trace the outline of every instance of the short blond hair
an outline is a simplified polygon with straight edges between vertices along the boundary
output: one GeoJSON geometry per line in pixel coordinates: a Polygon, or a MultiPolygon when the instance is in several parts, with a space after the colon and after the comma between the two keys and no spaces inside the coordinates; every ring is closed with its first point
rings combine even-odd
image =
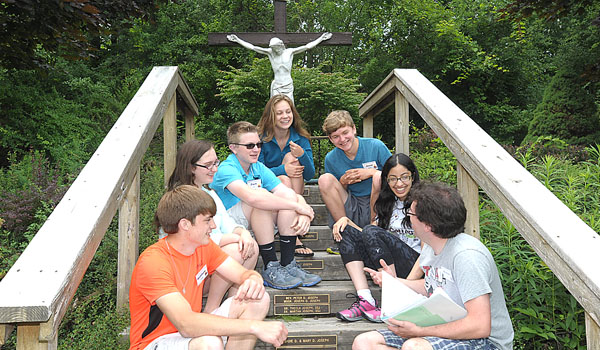
{"type": "Polygon", "coordinates": [[[354,122],[349,112],[345,110],[337,110],[330,112],[324,121],[322,128],[326,135],[328,136],[340,128],[347,126],[355,127],[354,122]]]}
{"type": "Polygon", "coordinates": [[[239,142],[241,134],[250,133],[257,133],[258,135],[258,130],[256,126],[249,122],[245,121],[238,121],[233,124],[228,128],[227,133],[227,138],[228,144],[234,144],[239,142]]]}

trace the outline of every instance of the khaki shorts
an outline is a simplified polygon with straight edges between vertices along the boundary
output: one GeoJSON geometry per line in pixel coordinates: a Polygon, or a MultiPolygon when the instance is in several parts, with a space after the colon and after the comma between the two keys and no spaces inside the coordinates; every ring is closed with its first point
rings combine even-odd
{"type": "MultiPolygon", "coordinates": [[[[188,350],[189,342],[193,339],[184,337],[178,332],[164,335],[159,337],[149,344],[144,350],[188,350]]],[[[228,317],[233,297],[230,297],[223,302],[220,307],[214,310],[211,314],[226,317],[228,317]]],[[[227,343],[227,336],[221,336],[224,347],[227,343]]]]}
{"type": "Polygon", "coordinates": [[[236,223],[236,224],[241,225],[245,228],[249,230],[249,223],[243,212],[242,206],[243,202],[239,200],[239,202],[227,210],[227,212],[236,223]]]}

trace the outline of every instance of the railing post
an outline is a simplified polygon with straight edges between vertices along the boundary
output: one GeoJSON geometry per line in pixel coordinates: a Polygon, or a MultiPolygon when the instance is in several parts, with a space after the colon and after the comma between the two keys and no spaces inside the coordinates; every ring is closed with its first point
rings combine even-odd
{"type": "Polygon", "coordinates": [[[118,247],[118,262],[117,285],[117,310],[123,310],[127,308],[129,287],[134,266],[139,253],[138,243],[139,241],[139,206],[140,184],[140,171],[138,169],[129,187],[127,192],[121,202],[119,210],[118,247]]]}
{"type": "Polygon", "coordinates": [[[363,137],[368,137],[372,138],[373,136],[373,121],[374,117],[373,113],[368,113],[363,120],[363,137]]]}
{"type": "Polygon", "coordinates": [[[0,349],[6,342],[6,341],[11,334],[15,327],[14,325],[10,324],[0,324],[0,349]]]}
{"type": "Polygon", "coordinates": [[[195,136],[195,126],[194,119],[195,121],[194,115],[190,110],[186,108],[185,117],[185,135],[186,141],[194,140],[195,136]]]}
{"type": "Polygon", "coordinates": [[[467,211],[467,218],[465,224],[465,233],[466,233],[480,239],[479,221],[479,202],[478,185],[466,170],[460,163],[457,163],[457,187],[464,201],[467,211]]]}
{"type": "Polygon", "coordinates": [[[19,324],[17,327],[17,341],[16,350],[57,350],[57,331],[53,330],[47,335],[44,334],[48,332],[47,324],[19,324]]]}
{"type": "Polygon", "coordinates": [[[176,93],[171,98],[167,109],[163,118],[164,148],[164,183],[166,188],[169,178],[175,167],[175,160],[177,148],[177,140],[176,117],[176,93]]]}
{"type": "Polygon", "coordinates": [[[409,155],[409,103],[400,91],[396,90],[394,104],[395,102],[395,154],[400,152],[409,155]]]}
{"type": "Polygon", "coordinates": [[[586,337],[587,349],[600,349],[600,327],[586,311],[585,313],[586,337]]]}

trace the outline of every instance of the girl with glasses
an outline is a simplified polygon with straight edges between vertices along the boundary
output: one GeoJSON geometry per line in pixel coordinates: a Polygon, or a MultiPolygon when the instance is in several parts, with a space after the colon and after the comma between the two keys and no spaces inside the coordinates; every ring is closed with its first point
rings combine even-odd
{"type": "Polygon", "coordinates": [[[383,268],[379,262],[381,258],[389,265],[396,276],[409,279],[421,278],[422,272],[419,267],[418,260],[422,245],[405,218],[406,214],[404,208],[410,206],[405,202],[413,185],[419,182],[419,173],[413,161],[403,153],[397,153],[389,158],[383,166],[381,174],[381,189],[374,205],[375,221],[361,229],[347,217],[343,217],[334,224],[333,228],[334,240],[339,241],[340,254],[347,270],[357,291],[356,300],[348,309],[338,312],[337,317],[346,321],[355,321],[365,318],[373,322],[381,322],[381,312],[369,288],[364,271],[364,266],[379,270],[383,268]]]}
{"type": "MultiPolygon", "coordinates": [[[[169,179],[167,190],[171,190],[180,185],[193,185],[199,187],[212,197],[217,207],[216,215],[213,217],[216,227],[210,234],[212,240],[224,251],[247,269],[254,270],[258,257],[258,247],[257,243],[248,230],[241,225],[236,224],[227,212],[221,200],[213,189],[207,187],[212,181],[220,163],[218,159],[212,143],[204,140],[192,140],[183,144],[177,152],[175,169],[169,179]]],[[[231,282],[225,279],[218,274],[214,274],[205,284],[204,291],[208,290],[206,305],[203,311],[209,313],[219,306],[225,293],[229,290],[229,295],[235,295],[237,291],[237,286],[232,286],[231,282]]]]}
{"type": "MultiPolygon", "coordinates": [[[[312,150],[310,142],[310,135],[306,129],[302,120],[296,109],[292,100],[286,95],[280,94],[272,97],[267,103],[257,127],[263,143],[263,148],[258,159],[276,174],[283,184],[291,188],[298,194],[302,195],[304,191],[304,181],[312,179],[315,174],[315,170],[312,150]]],[[[313,251],[301,243],[300,239],[296,237],[296,243],[295,256],[314,256],[313,251]]]]}

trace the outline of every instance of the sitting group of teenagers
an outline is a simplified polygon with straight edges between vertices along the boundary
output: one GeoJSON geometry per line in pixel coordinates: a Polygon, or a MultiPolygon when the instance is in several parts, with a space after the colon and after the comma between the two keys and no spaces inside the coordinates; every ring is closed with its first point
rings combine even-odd
{"type": "MultiPolygon", "coordinates": [[[[154,219],[160,239],[140,255],[133,272],[130,289],[130,349],[254,349],[257,338],[278,348],[286,340],[288,332],[283,322],[264,320],[271,305],[265,286],[280,289],[315,286],[322,278],[306,271],[296,262],[295,254],[313,254],[297,238],[308,232],[314,213],[303,197],[305,181],[314,177],[315,169],[309,135],[291,99],[285,95],[274,95],[268,102],[257,126],[245,121],[235,122],[227,129],[227,141],[231,154],[221,163],[212,143],[205,140],[190,140],[177,151],[175,168],[168,182],[167,190],[158,203],[154,219]],[[263,265],[261,272],[254,271],[260,255],[263,265]],[[279,237],[279,260],[274,243],[276,233],[279,237]]],[[[336,313],[339,319],[350,322],[364,319],[381,323],[381,311],[370,290],[367,275],[381,287],[382,271],[390,273],[418,293],[428,296],[440,287],[458,304],[467,309],[467,316],[462,319],[431,327],[420,327],[410,322],[391,320],[386,328],[360,334],[354,340],[353,349],[512,349],[513,331],[496,265],[489,251],[479,240],[463,233],[467,210],[457,190],[444,184],[421,182],[416,166],[407,155],[400,153],[393,155],[379,139],[357,137],[355,125],[349,112],[339,109],[330,113],[323,122],[323,131],[335,147],[325,157],[325,171],[318,179],[319,189],[330,216],[330,225],[341,258],[356,290],[355,300],[349,308],[336,313]]]]}

